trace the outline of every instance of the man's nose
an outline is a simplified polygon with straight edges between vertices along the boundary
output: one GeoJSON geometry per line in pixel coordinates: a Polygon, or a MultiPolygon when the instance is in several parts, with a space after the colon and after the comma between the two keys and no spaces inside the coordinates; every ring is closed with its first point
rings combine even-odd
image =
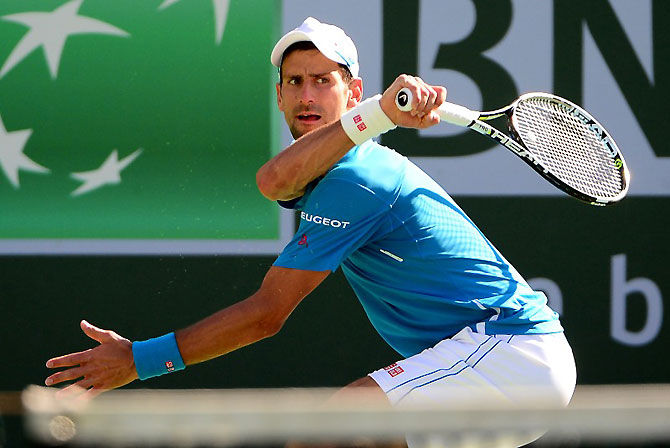
{"type": "Polygon", "coordinates": [[[305,82],[301,87],[299,94],[299,99],[301,103],[307,104],[315,102],[315,90],[313,85],[309,82],[305,82]]]}

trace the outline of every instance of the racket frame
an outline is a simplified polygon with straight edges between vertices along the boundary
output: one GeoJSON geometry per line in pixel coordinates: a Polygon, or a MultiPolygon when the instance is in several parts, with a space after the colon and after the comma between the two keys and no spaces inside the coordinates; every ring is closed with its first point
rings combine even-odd
{"type": "Polygon", "coordinates": [[[514,153],[557,188],[578,199],[593,205],[603,206],[616,203],[626,196],[630,181],[630,175],[623,157],[615,142],[600,123],[581,107],[565,99],[555,95],[542,92],[530,92],[521,96],[511,104],[503,108],[488,112],[472,111],[472,114],[466,114],[462,109],[467,109],[462,106],[451,103],[444,103],[438,110],[443,121],[467,127],[490,138],[514,153]],[[557,177],[532,154],[524,143],[516,129],[516,123],[514,111],[519,102],[527,100],[534,97],[540,97],[548,101],[567,106],[569,109],[568,113],[579,120],[598,136],[601,143],[608,149],[615,164],[620,173],[623,185],[621,192],[614,197],[603,197],[593,196],[577,190],[557,177]],[[507,115],[509,135],[485,122],[507,115]],[[465,124],[463,120],[464,115],[472,120],[469,124],[465,124]]]}

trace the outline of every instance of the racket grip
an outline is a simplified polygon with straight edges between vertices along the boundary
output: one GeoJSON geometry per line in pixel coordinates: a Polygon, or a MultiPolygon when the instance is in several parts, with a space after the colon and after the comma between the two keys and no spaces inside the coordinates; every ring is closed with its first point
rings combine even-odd
{"type": "MultiPolygon", "coordinates": [[[[479,118],[479,112],[473,111],[463,106],[448,102],[446,102],[439,106],[438,110],[441,120],[459,126],[466,127],[479,118]]],[[[412,109],[413,93],[407,88],[402,88],[396,95],[395,102],[399,110],[404,111],[408,111],[412,109]]]]}
{"type": "Polygon", "coordinates": [[[401,111],[410,111],[412,107],[413,94],[411,92],[408,88],[403,88],[397,92],[395,99],[396,107],[401,111]]]}

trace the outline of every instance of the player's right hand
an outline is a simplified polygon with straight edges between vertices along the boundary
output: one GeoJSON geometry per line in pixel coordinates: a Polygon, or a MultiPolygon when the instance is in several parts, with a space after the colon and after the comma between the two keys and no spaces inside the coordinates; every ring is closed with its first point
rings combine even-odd
{"type": "Polygon", "coordinates": [[[383,111],[397,126],[404,127],[422,129],[432,126],[440,122],[440,118],[436,109],[446,100],[447,91],[446,87],[429,85],[419,77],[404,75],[400,75],[383,94],[380,103],[383,111]],[[407,88],[412,92],[413,96],[412,109],[406,112],[400,111],[395,104],[395,98],[398,92],[403,88],[407,88]]]}

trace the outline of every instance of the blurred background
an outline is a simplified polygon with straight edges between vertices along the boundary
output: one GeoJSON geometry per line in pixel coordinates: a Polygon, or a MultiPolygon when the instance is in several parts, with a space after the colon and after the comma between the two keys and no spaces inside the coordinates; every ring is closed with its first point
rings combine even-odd
{"type": "MultiPolygon", "coordinates": [[[[382,142],[411,158],[438,180],[532,286],[544,291],[561,318],[577,359],[579,384],[661,383],[670,381],[664,349],[670,341],[665,302],[670,290],[666,255],[670,249],[670,148],[664,141],[662,104],[670,99],[670,33],[660,20],[670,14],[670,3],[660,0],[540,0],[421,0],[341,0],[337,3],[291,0],[1,0],[0,11],[0,300],[4,317],[0,335],[4,367],[0,373],[0,390],[13,391],[44,382],[47,358],[93,346],[78,328],[81,318],[135,341],[150,338],[185,326],[254,292],[295,228],[295,216],[261,197],[255,186],[255,170],[291,141],[275,102],[276,69],[268,61],[275,40],[310,16],[342,27],[357,43],[366,98],[384,90],[400,72],[419,75],[430,83],[448,86],[450,100],[478,110],[498,109],[528,91],[550,91],[582,105],[606,127],[620,146],[633,175],[628,199],[610,208],[588,207],[556,191],[513,155],[481,136],[445,125],[425,131],[397,130],[382,137],[382,142]]],[[[179,373],[128,386],[135,388],[217,388],[309,386],[342,386],[398,358],[374,331],[339,269],[301,304],[278,336],[179,373]]],[[[18,415],[1,409],[0,446],[29,446],[18,415]]]]}

